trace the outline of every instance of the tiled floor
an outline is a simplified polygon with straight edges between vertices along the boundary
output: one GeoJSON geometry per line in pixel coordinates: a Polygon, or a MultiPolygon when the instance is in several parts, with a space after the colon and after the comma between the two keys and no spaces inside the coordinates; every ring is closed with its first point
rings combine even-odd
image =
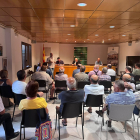
{"type": "MultiPolygon", "coordinates": [[[[101,131],[101,117],[98,118],[97,113],[96,115],[95,110],[99,108],[94,108],[93,107],[93,112],[94,113],[90,114],[87,112],[87,108],[85,108],[85,119],[84,132],[85,140],[105,140],[106,138],[106,131],[105,133],[106,128],[104,125],[103,130],[104,132],[101,131]]],[[[68,122],[67,127],[63,127],[61,123],[61,131],[60,129],[61,135],[61,139],[66,140],[78,140],[82,139],[81,122],[80,118],[79,117],[77,128],[75,126],[76,119],[75,118],[73,119],[68,119],[68,122]]],[[[126,133],[118,133],[121,131],[125,132],[124,131],[123,127],[123,123],[118,122],[114,122],[112,123],[112,127],[110,130],[108,134],[108,140],[131,140],[133,139],[133,135],[132,131],[131,124],[128,124],[127,127],[128,129],[126,133]]],[[[56,100],[55,104],[53,101],[48,102],[48,107],[50,116],[52,121],[53,133],[53,140],[57,140],[58,138],[58,130],[55,131],[55,106],[60,104],[60,100],[56,100]]],[[[21,116],[20,111],[16,108],[14,121],[13,124],[15,131],[19,131],[20,130],[20,126],[21,116]]],[[[35,133],[35,128],[27,128],[25,129],[26,133],[26,139],[29,140],[35,140],[36,138],[34,137],[35,133]]],[[[4,131],[2,125],[0,127],[0,140],[4,140],[5,139],[4,136],[5,136],[4,131]]],[[[135,139],[138,139],[138,135],[137,131],[136,122],[135,124],[135,139]]],[[[8,112],[12,114],[13,108],[14,107],[10,107],[12,108],[6,109],[6,112],[8,112]]],[[[107,120],[107,118],[105,115],[105,120],[107,120]]],[[[23,136],[22,134],[22,138],[23,140],[23,136]]],[[[16,138],[19,139],[19,138],[20,137],[16,138]]]]}

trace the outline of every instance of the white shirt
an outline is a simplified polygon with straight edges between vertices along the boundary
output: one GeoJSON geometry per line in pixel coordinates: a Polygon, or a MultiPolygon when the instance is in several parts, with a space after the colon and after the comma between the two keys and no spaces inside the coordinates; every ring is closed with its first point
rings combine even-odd
{"type": "Polygon", "coordinates": [[[116,76],[116,72],[112,69],[108,69],[107,71],[107,75],[112,76],[116,76]]]}
{"type": "Polygon", "coordinates": [[[97,95],[103,95],[104,93],[104,86],[102,85],[95,84],[91,84],[89,85],[85,85],[84,89],[85,93],[84,102],[86,102],[87,96],[88,94],[97,95]]]}
{"type": "Polygon", "coordinates": [[[54,63],[54,58],[52,57],[48,57],[47,60],[47,62],[51,62],[50,61],[53,63],[48,63],[48,67],[50,68],[54,68],[55,64],[54,63]]]}
{"type": "Polygon", "coordinates": [[[12,91],[16,94],[21,94],[26,95],[25,89],[27,85],[27,83],[22,81],[16,80],[18,81],[15,81],[12,85],[12,91]]]}
{"type": "Polygon", "coordinates": [[[0,112],[1,112],[5,109],[1,98],[0,96],[0,112]]]}

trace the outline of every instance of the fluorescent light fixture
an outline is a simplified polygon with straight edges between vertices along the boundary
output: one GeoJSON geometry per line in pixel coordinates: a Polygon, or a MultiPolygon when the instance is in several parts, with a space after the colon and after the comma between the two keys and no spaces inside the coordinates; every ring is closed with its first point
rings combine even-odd
{"type": "Polygon", "coordinates": [[[70,27],[75,27],[75,25],[70,25],[70,27]]]}
{"type": "Polygon", "coordinates": [[[107,40],[112,40],[110,39],[109,39],[107,40]]]}
{"type": "Polygon", "coordinates": [[[67,38],[66,40],[68,40],[67,38]]]}
{"type": "Polygon", "coordinates": [[[98,36],[98,34],[95,34],[95,36],[98,36]]]}
{"type": "Polygon", "coordinates": [[[127,35],[123,35],[121,36],[125,36],[127,35]]]}
{"type": "Polygon", "coordinates": [[[110,26],[110,28],[115,28],[115,26],[110,26]]]}
{"type": "Polygon", "coordinates": [[[66,35],[70,35],[72,34],[68,34],[66,35]]]}
{"type": "Polygon", "coordinates": [[[81,7],[87,6],[87,4],[85,3],[78,3],[77,5],[81,7]]]}

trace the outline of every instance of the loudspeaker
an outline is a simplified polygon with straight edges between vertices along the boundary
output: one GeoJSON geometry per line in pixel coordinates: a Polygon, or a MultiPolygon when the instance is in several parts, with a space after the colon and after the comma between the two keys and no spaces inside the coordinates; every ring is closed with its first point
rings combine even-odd
{"type": "Polygon", "coordinates": [[[132,46],[132,41],[129,41],[128,44],[128,46],[132,46]]]}

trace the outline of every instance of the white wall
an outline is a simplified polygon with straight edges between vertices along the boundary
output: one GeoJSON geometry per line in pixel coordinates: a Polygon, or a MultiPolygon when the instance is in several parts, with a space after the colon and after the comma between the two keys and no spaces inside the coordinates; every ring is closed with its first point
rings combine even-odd
{"type": "Polygon", "coordinates": [[[133,46],[128,46],[128,42],[126,43],[122,43],[118,44],[120,48],[119,49],[119,73],[117,74],[120,74],[120,71],[124,71],[126,66],[126,56],[140,56],[140,41],[139,43],[135,43],[133,40],[132,45],[133,46]]]}

